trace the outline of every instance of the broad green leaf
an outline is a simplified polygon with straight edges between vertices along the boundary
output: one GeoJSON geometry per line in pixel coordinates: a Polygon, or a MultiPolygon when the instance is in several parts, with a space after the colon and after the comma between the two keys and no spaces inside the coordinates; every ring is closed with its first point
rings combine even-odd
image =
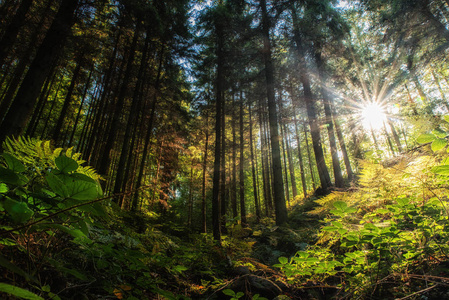
{"type": "Polygon", "coordinates": [[[73,199],[80,200],[92,200],[96,199],[99,195],[98,189],[97,188],[97,184],[91,182],[80,180],[76,180],[71,182],[66,185],[68,192],[68,196],[73,199]]]}
{"type": "Polygon", "coordinates": [[[347,204],[345,202],[341,201],[337,201],[333,204],[336,209],[341,211],[345,211],[347,207],[347,204]]]}
{"type": "Polygon", "coordinates": [[[53,192],[58,195],[64,198],[70,197],[69,196],[69,192],[67,187],[62,180],[53,174],[52,173],[48,173],[46,177],[47,182],[53,192]]]}
{"type": "Polygon", "coordinates": [[[397,203],[401,206],[405,206],[406,205],[411,201],[407,198],[399,198],[395,200],[398,202],[397,203]]]}
{"type": "Polygon", "coordinates": [[[376,226],[371,223],[366,223],[364,226],[365,229],[372,231],[377,231],[378,229],[376,226]]]}
{"type": "Polygon", "coordinates": [[[7,197],[4,203],[4,207],[12,219],[16,222],[20,223],[24,223],[30,219],[33,215],[33,211],[29,208],[27,204],[23,202],[19,202],[7,197]]]}
{"type": "Polygon", "coordinates": [[[443,115],[444,120],[449,123],[449,115],[445,115],[444,117],[443,115]]]}
{"type": "Polygon", "coordinates": [[[9,190],[8,186],[6,184],[2,183],[0,183],[0,193],[7,193],[9,190]]]}
{"type": "Polygon", "coordinates": [[[342,228],[340,228],[336,231],[341,235],[343,235],[347,233],[348,231],[349,230],[342,228]]]}
{"type": "Polygon", "coordinates": [[[440,150],[444,148],[447,144],[447,143],[446,139],[443,139],[439,138],[435,140],[434,140],[431,145],[431,150],[435,152],[440,150]]]}
{"type": "Polygon", "coordinates": [[[435,135],[431,134],[422,134],[417,138],[417,142],[421,144],[429,143],[432,142],[436,139],[435,135]]]}
{"type": "Polygon", "coordinates": [[[284,257],[279,257],[278,259],[280,263],[284,265],[288,263],[288,258],[284,257]]]}
{"type": "Polygon", "coordinates": [[[0,182],[4,182],[4,183],[17,185],[20,182],[19,177],[13,170],[0,167],[0,182]]]}
{"type": "Polygon", "coordinates": [[[25,167],[17,158],[12,155],[8,153],[3,153],[2,155],[5,160],[7,164],[9,169],[14,171],[18,173],[23,172],[25,171],[25,167]]]}
{"type": "Polygon", "coordinates": [[[440,129],[436,129],[432,131],[432,135],[433,134],[439,138],[445,138],[447,135],[448,134],[440,129]]]}
{"type": "Polygon", "coordinates": [[[0,292],[3,292],[13,296],[18,297],[22,299],[37,300],[43,300],[45,299],[29,291],[22,288],[18,287],[5,283],[0,283],[0,292]]]}
{"type": "Polygon", "coordinates": [[[235,296],[237,299],[243,297],[244,295],[244,293],[242,292],[238,292],[235,296]]]}
{"type": "Polygon", "coordinates": [[[335,221],[331,223],[333,224],[333,225],[339,228],[343,228],[343,224],[339,222],[335,221]]]}
{"type": "Polygon", "coordinates": [[[351,207],[349,207],[344,211],[348,214],[355,213],[357,210],[358,209],[351,207]]]}
{"type": "Polygon", "coordinates": [[[72,172],[77,170],[79,165],[78,164],[76,161],[71,158],[70,158],[63,155],[61,156],[60,156],[55,159],[55,163],[59,171],[60,171],[63,173],[67,173],[72,172]]]}
{"type": "Polygon", "coordinates": [[[337,231],[338,228],[334,226],[326,226],[324,227],[320,230],[325,231],[331,232],[336,231],[337,231]]]}
{"type": "Polygon", "coordinates": [[[449,165],[440,165],[442,166],[437,166],[432,168],[431,171],[436,174],[449,176],[449,165]]]}
{"type": "Polygon", "coordinates": [[[49,224],[48,227],[52,228],[56,228],[61,230],[69,234],[73,237],[76,238],[82,238],[87,237],[81,230],[77,229],[70,228],[59,224],[49,224]]]}
{"type": "Polygon", "coordinates": [[[224,291],[223,289],[223,293],[228,296],[234,297],[235,296],[235,292],[233,290],[229,289],[225,289],[224,291]]]}
{"type": "Polygon", "coordinates": [[[388,209],[380,208],[381,209],[377,209],[376,212],[377,213],[382,214],[386,214],[390,212],[388,209]]]}

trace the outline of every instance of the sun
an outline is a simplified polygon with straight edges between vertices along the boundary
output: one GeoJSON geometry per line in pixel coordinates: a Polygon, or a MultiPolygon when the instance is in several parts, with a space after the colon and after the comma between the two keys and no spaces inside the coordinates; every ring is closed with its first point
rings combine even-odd
{"type": "Polygon", "coordinates": [[[384,125],[384,123],[387,119],[386,113],[381,103],[375,102],[368,102],[361,106],[360,116],[362,121],[362,124],[365,129],[374,130],[380,130],[384,125]]]}

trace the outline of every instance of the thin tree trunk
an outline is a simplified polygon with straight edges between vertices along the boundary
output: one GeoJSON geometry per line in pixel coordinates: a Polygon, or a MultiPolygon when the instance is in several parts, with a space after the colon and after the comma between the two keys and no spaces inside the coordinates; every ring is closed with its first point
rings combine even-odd
{"type": "Polygon", "coordinates": [[[14,16],[8,26],[4,32],[0,41],[0,69],[4,63],[14,44],[20,29],[25,23],[26,16],[34,0],[22,0],[19,7],[16,12],[14,16]]]}
{"type": "MultiPolygon", "coordinates": [[[[67,93],[64,101],[63,106],[59,114],[59,117],[53,130],[52,138],[56,146],[60,146],[60,137],[67,114],[72,101],[72,95],[79,78],[81,71],[82,64],[83,58],[83,54],[81,54],[78,61],[73,73],[70,85],[67,91],[67,93]]],[[[64,142],[61,143],[64,144],[64,142]]]]}
{"type": "Polygon", "coordinates": [[[298,194],[297,188],[296,177],[295,175],[293,162],[290,138],[287,131],[287,127],[284,123],[284,131],[286,134],[286,147],[288,163],[289,170],[292,188],[292,194],[294,200],[298,194]]]}
{"type": "Polygon", "coordinates": [[[92,68],[89,73],[85,86],[82,97],[81,96],[81,101],[79,106],[78,111],[74,124],[69,141],[69,145],[72,145],[73,140],[75,135],[78,124],[81,117],[82,112],[86,98],[88,90],[90,86],[90,82],[91,80],[94,67],[94,65],[92,65],[92,68]]]}
{"type": "Polygon", "coordinates": [[[270,23],[267,11],[266,0],[260,0],[260,5],[262,12],[263,50],[263,56],[264,58],[268,106],[272,157],[273,175],[274,202],[276,219],[276,225],[282,225],[288,221],[287,209],[284,194],[284,189],[282,177],[282,170],[278,124],[278,117],[274,89],[274,68],[271,55],[271,45],[269,33],[270,29],[270,23]]]}
{"type": "Polygon", "coordinates": [[[231,123],[232,131],[232,174],[231,189],[230,193],[231,197],[231,202],[233,218],[235,219],[238,215],[237,204],[237,156],[236,152],[237,152],[236,129],[236,117],[235,112],[236,108],[235,101],[235,97],[233,93],[232,100],[233,100],[232,107],[232,120],[231,118],[232,125],[231,123]]]}
{"type": "MultiPolygon", "coordinates": [[[[333,120],[333,116],[331,106],[331,101],[330,97],[326,83],[327,79],[324,69],[324,63],[321,54],[320,50],[318,50],[315,56],[315,61],[316,59],[319,74],[320,88],[323,101],[327,127],[328,131],[329,140],[332,162],[333,169],[335,181],[335,186],[341,189],[344,185],[344,181],[340,164],[340,160],[338,156],[335,134],[333,120]]],[[[321,45],[319,43],[315,48],[320,49],[321,45]]]]}
{"type": "Polygon", "coordinates": [[[350,162],[344,139],[341,128],[337,120],[336,120],[333,115],[334,126],[335,124],[335,129],[339,142],[340,148],[342,152],[346,169],[347,174],[348,178],[348,181],[352,181],[352,180],[354,176],[350,162]]]}
{"type": "Polygon", "coordinates": [[[239,179],[240,201],[240,209],[241,223],[244,227],[247,223],[246,213],[245,194],[245,188],[244,181],[245,183],[244,166],[244,125],[243,121],[244,117],[243,100],[243,94],[244,93],[240,92],[240,113],[239,117],[240,139],[239,143],[240,145],[240,150],[239,173],[239,179]]]}
{"type": "Polygon", "coordinates": [[[261,218],[261,213],[259,200],[258,193],[257,177],[256,176],[255,164],[257,164],[257,162],[255,162],[255,158],[253,146],[253,129],[252,116],[252,112],[251,103],[248,104],[249,110],[249,124],[250,144],[251,166],[252,170],[253,190],[255,205],[257,222],[259,222],[261,218]]]}
{"type": "Polygon", "coordinates": [[[79,0],[67,0],[62,2],[56,15],[49,29],[34,58],[9,110],[0,126],[0,143],[4,141],[7,136],[22,134],[30,118],[37,99],[45,80],[48,76],[52,67],[57,60],[63,49],[65,43],[68,37],[71,33],[71,29],[74,19],[75,12],[78,5],[79,0]]]}
{"type": "Polygon", "coordinates": [[[108,172],[111,159],[111,152],[114,147],[114,144],[116,140],[121,123],[121,117],[123,113],[123,108],[126,96],[127,91],[131,80],[131,71],[132,71],[137,47],[137,43],[139,35],[140,35],[141,21],[137,19],[137,25],[134,34],[132,42],[130,48],[129,57],[128,55],[126,70],[123,79],[113,114],[111,122],[111,127],[108,134],[104,147],[104,149],[98,170],[99,174],[107,174],[108,172]]]}
{"type": "Polygon", "coordinates": [[[144,148],[142,153],[142,157],[137,178],[136,185],[136,189],[135,187],[136,192],[134,195],[131,207],[131,210],[137,210],[138,206],[138,198],[139,194],[138,189],[141,187],[144,170],[144,168],[148,154],[149,149],[150,139],[152,135],[152,131],[155,113],[157,107],[158,99],[159,99],[158,95],[160,87],[160,82],[164,57],[164,45],[162,45],[160,54],[159,63],[156,79],[154,87],[154,91],[150,110],[151,112],[144,142],[144,148]]]}
{"type": "MultiPolygon", "coordinates": [[[[212,211],[213,235],[214,239],[220,243],[221,239],[221,208],[220,201],[225,199],[220,199],[220,190],[221,160],[222,154],[221,156],[222,147],[221,143],[222,129],[222,110],[224,99],[223,100],[224,86],[224,27],[220,20],[216,20],[215,24],[216,38],[216,48],[217,66],[215,87],[216,89],[216,105],[215,128],[215,142],[214,159],[213,182],[212,211]]],[[[220,1],[218,5],[222,6],[222,1],[220,1]]]]}
{"type": "MultiPolygon", "coordinates": [[[[113,194],[118,194],[122,192],[125,184],[124,178],[124,174],[131,171],[131,170],[126,169],[126,162],[129,157],[127,153],[133,149],[130,146],[130,141],[132,136],[132,130],[135,126],[135,122],[137,118],[134,117],[138,114],[138,108],[140,104],[141,96],[140,98],[141,86],[144,80],[143,75],[147,66],[147,56],[149,41],[149,34],[145,40],[145,41],[139,69],[137,77],[137,82],[133,93],[131,105],[122,145],[120,153],[120,156],[117,168],[117,173],[115,179],[113,194]]],[[[121,206],[123,200],[123,196],[120,196],[114,200],[121,206]]]]}
{"type": "Polygon", "coordinates": [[[207,218],[206,203],[206,186],[207,164],[208,154],[209,132],[209,117],[207,113],[206,117],[205,136],[205,146],[203,159],[202,172],[202,226],[202,233],[206,233],[207,231],[207,221],[206,216],[207,218]]]}
{"type": "Polygon", "coordinates": [[[308,133],[306,125],[303,122],[303,129],[305,137],[306,147],[308,159],[308,164],[311,176],[312,184],[313,189],[316,190],[316,184],[315,175],[313,170],[312,159],[309,144],[308,133]]]}
{"type": "Polygon", "coordinates": [[[304,198],[308,197],[307,196],[307,185],[305,175],[304,165],[302,152],[301,147],[300,133],[299,130],[298,125],[298,121],[296,118],[296,114],[295,112],[294,124],[295,122],[295,127],[296,137],[298,152],[298,156],[300,168],[301,179],[303,192],[304,198]]]}

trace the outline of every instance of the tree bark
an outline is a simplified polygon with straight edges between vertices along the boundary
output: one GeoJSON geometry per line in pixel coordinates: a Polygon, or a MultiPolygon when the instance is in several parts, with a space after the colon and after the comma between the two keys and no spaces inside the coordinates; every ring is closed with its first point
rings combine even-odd
{"type": "Polygon", "coordinates": [[[240,150],[239,173],[239,180],[240,202],[240,209],[241,223],[244,227],[247,223],[246,213],[245,194],[245,188],[244,181],[245,183],[244,166],[244,125],[243,121],[244,117],[243,100],[243,94],[244,93],[240,92],[240,112],[239,117],[240,140],[239,142],[240,146],[240,150]]]}
{"type": "Polygon", "coordinates": [[[33,61],[31,64],[27,73],[8,112],[0,126],[0,143],[4,141],[7,136],[12,135],[17,136],[23,132],[30,118],[38,96],[46,78],[47,78],[53,65],[61,53],[68,37],[71,33],[71,28],[74,21],[74,16],[79,0],[67,0],[62,2],[56,15],[42,43],[39,48],[33,61]]]}
{"type": "Polygon", "coordinates": [[[250,102],[248,106],[249,108],[249,124],[250,144],[251,166],[252,170],[253,192],[255,204],[257,222],[259,222],[261,218],[261,214],[260,205],[258,194],[258,189],[256,173],[255,166],[257,164],[255,161],[254,149],[253,144],[253,130],[252,115],[252,111],[251,104],[250,102]]]}
{"type": "Polygon", "coordinates": [[[25,23],[26,16],[34,0],[22,0],[14,16],[5,31],[0,41],[0,68],[2,67],[11,49],[14,44],[20,29],[25,23]]]}
{"type": "Polygon", "coordinates": [[[111,159],[111,152],[114,146],[121,123],[121,117],[123,113],[123,108],[126,96],[126,93],[131,80],[131,70],[132,72],[136,51],[138,38],[140,34],[141,22],[140,20],[137,20],[137,24],[134,33],[132,43],[131,43],[129,55],[127,60],[127,64],[123,79],[117,99],[112,118],[111,123],[111,127],[108,134],[104,147],[104,152],[103,152],[98,170],[99,174],[106,175],[108,174],[109,167],[111,159]]]}
{"type": "Polygon", "coordinates": [[[276,222],[277,225],[282,225],[288,221],[287,209],[284,194],[284,187],[282,178],[282,169],[280,147],[280,140],[278,126],[278,116],[274,88],[274,68],[271,55],[271,43],[269,33],[270,27],[270,23],[267,11],[266,0],[260,0],[260,6],[262,13],[263,49],[263,55],[265,67],[265,71],[269,118],[271,145],[272,156],[273,174],[274,204],[275,208],[276,222]]]}

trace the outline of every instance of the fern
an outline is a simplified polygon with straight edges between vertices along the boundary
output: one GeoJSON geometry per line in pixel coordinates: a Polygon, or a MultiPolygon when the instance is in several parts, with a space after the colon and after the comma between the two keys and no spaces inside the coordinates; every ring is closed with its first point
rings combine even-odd
{"type": "Polygon", "coordinates": [[[62,148],[53,149],[50,141],[44,141],[29,137],[20,136],[16,138],[7,138],[2,145],[4,152],[14,155],[19,160],[29,169],[35,171],[41,175],[44,170],[52,169],[56,167],[55,160],[59,155],[64,155],[73,159],[80,165],[76,171],[86,175],[96,180],[102,180],[101,176],[90,166],[81,166],[86,161],[81,159],[81,153],[74,152],[73,146],[65,150],[62,148]]]}

